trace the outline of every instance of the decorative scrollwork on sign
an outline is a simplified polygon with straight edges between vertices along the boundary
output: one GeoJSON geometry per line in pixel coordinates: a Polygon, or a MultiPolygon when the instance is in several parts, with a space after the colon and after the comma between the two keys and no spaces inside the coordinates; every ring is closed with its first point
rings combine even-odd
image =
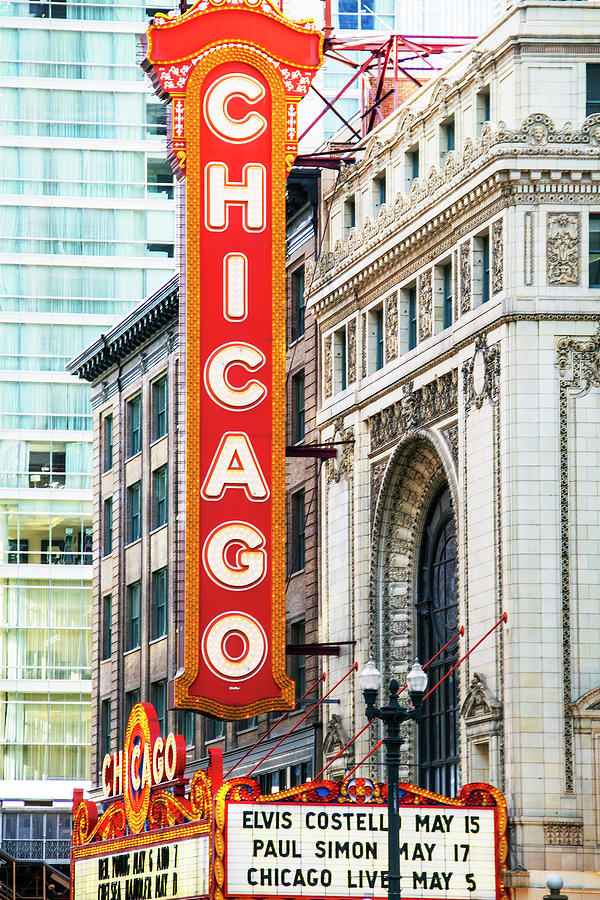
{"type": "Polygon", "coordinates": [[[467,414],[473,405],[479,410],[485,401],[495,399],[499,377],[500,354],[498,345],[488,346],[485,335],[481,334],[477,337],[475,345],[475,352],[472,358],[463,364],[463,385],[465,400],[465,410],[467,414]]]}
{"type": "Polygon", "coordinates": [[[401,399],[380,411],[370,418],[371,453],[397,440],[406,432],[436,420],[456,410],[458,402],[457,398],[458,372],[453,369],[418,389],[414,389],[411,381],[404,386],[404,392],[401,399]]]}
{"type": "Polygon", "coordinates": [[[549,285],[576,285],[580,284],[581,252],[580,213],[548,212],[547,217],[546,249],[547,279],[549,285]]]}

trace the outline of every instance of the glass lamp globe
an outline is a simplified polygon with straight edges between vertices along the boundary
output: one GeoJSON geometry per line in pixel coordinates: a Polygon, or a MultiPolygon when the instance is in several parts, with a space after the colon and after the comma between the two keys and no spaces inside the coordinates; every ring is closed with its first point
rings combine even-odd
{"type": "Polygon", "coordinates": [[[378,691],[381,683],[381,674],[377,668],[372,657],[370,657],[359,677],[361,686],[363,690],[367,690],[378,691]]]}
{"type": "Polygon", "coordinates": [[[428,676],[418,661],[416,660],[407,675],[407,685],[410,693],[415,692],[424,693],[426,690],[428,682],[428,676]]]}

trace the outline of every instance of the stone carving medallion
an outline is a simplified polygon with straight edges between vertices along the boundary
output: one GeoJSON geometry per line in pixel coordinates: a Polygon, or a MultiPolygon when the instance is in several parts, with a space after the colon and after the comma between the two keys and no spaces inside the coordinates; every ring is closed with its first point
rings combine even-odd
{"type": "Polygon", "coordinates": [[[548,212],[547,217],[546,251],[547,281],[549,285],[576,285],[580,284],[581,239],[580,234],[580,213],[548,212]]]}

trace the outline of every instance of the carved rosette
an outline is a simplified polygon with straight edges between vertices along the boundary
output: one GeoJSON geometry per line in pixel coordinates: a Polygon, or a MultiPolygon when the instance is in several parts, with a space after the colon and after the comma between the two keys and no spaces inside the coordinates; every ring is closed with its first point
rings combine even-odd
{"type": "Polygon", "coordinates": [[[433,334],[433,302],[432,271],[430,270],[419,276],[418,283],[418,320],[419,341],[423,341],[433,334]]]}
{"type": "Polygon", "coordinates": [[[493,223],[491,231],[492,235],[492,293],[495,294],[503,290],[503,265],[504,261],[503,252],[503,221],[500,219],[493,223]]]}
{"type": "Polygon", "coordinates": [[[324,355],[323,366],[324,370],[323,374],[324,390],[324,395],[326,399],[332,396],[333,388],[332,348],[332,335],[329,335],[324,342],[324,355]]]}
{"type": "Polygon", "coordinates": [[[471,250],[470,241],[465,241],[460,248],[460,290],[461,304],[460,308],[462,313],[468,312],[471,308],[471,270],[472,266],[471,259],[471,250]]]}
{"type": "Polygon", "coordinates": [[[398,295],[394,292],[385,302],[385,361],[386,363],[398,357],[398,295]]]}
{"type": "Polygon", "coordinates": [[[356,381],[356,369],[357,337],[357,318],[353,318],[348,321],[347,328],[348,354],[348,383],[350,384],[356,381]]]}
{"type": "Polygon", "coordinates": [[[548,212],[547,217],[546,242],[546,257],[547,281],[549,285],[560,285],[567,286],[580,284],[581,256],[580,213],[548,212]]]}

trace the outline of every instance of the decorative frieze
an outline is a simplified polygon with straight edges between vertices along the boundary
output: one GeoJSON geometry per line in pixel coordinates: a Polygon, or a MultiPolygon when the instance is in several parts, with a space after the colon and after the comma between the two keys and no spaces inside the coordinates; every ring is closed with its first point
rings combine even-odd
{"type": "Polygon", "coordinates": [[[457,391],[458,375],[457,370],[453,369],[430,382],[417,390],[413,390],[412,381],[405,385],[402,398],[374,415],[369,421],[372,452],[398,439],[404,432],[422,426],[451,413],[457,409],[457,391]]]}
{"type": "Polygon", "coordinates": [[[348,385],[356,381],[356,363],[357,341],[357,319],[353,318],[348,321],[347,328],[347,345],[348,349],[347,372],[348,385]]]}
{"type": "Polygon", "coordinates": [[[419,341],[423,341],[432,335],[433,331],[433,300],[432,269],[420,275],[418,281],[418,321],[419,341]]]}
{"type": "Polygon", "coordinates": [[[467,313],[471,308],[471,291],[472,273],[471,250],[470,241],[465,241],[460,247],[460,309],[461,313],[467,313]]]}
{"type": "Polygon", "coordinates": [[[324,386],[324,396],[326,399],[332,397],[333,385],[332,350],[332,335],[330,335],[325,338],[324,345],[323,378],[324,386]]]}
{"type": "Polygon", "coordinates": [[[362,315],[361,341],[362,349],[362,379],[367,378],[367,330],[368,318],[366,313],[362,315]]]}
{"type": "Polygon", "coordinates": [[[555,822],[557,823],[544,824],[544,844],[548,846],[557,846],[566,847],[583,846],[583,826],[578,824],[562,822],[555,822]]]}
{"type": "Polygon", "coordinates": [[[524,269],[523,275],[524,279],[525,286],[533,286],[534,282],[535,263],[534,246],[534,215],[532,211],[526,211],[524,214],[524,245],[523,249],[524,269]]]}
{"type": "Polygon", "coordinates": [[[581,256],[580,213],[552,212],[547,212],[546,247],[547,283],[551,285],[560,285],[567,286],[580,284],[581,256]]]}
{"type": "Polygon", "coordinates": [[[344,417],[341,416],[334,421],[334,441],[340,445],[337,457],[327,461],[326,476],[327,483],[338,482],[343,478],[347,479],[352,475],[354,464],[354,430],[352,427],[344,428],[344,417]]]}
{"type": "Polygon", "coordinates": [[[386,363],[398,357],[398,296],[395,292],[385,300],[385,361],[386,363]]]}
{"type": "Polygon", "coordinates": [[[500,219],[492,224],[492,293],[495,294],[503,290],[503,271],[504,253],[503,230],[503,221],[500,219]]]}

